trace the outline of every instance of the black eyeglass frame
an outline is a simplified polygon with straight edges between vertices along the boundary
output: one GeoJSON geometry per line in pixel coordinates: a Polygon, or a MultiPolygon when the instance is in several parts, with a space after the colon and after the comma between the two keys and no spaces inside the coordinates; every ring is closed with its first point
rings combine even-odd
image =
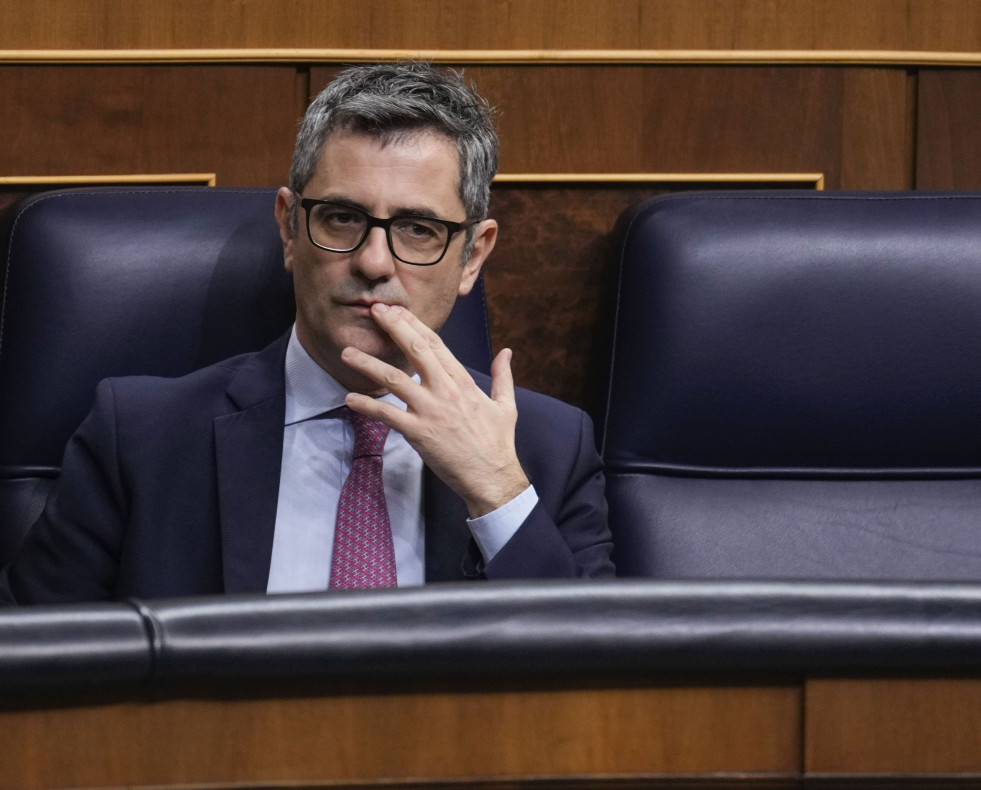
{"type": "Polygon", "coordinates": [[[347,253],[355,251],[363,244],[374,227],[379,227],[384,229],[389,250],[396,259],[408,265],[419,266],[430,266],[438,264],[444,257],[455,235],[477,224],[482,220],[475,219],[457,222],[422,214],[397,214],[385,219],[377,218],[360,208],[340,201],[326,199],[300,198],[300,205],[305,209],[307,234],[310,241],[315,246],[326,251],[338,253],[347,253]],[[400,257],[395,251],[391,233],[391,225],[397,221],[413,218],[438,223],[447,228],[448,234],[443,251],[436,260],[429,263],[416,263],[400,257]],[[318,205],[330,205],[339,206],[365,216],[366,225],[362,238],[351,248],[334,248],[323,245],[314,240],[310,226],[311,210],[318,205]]]}

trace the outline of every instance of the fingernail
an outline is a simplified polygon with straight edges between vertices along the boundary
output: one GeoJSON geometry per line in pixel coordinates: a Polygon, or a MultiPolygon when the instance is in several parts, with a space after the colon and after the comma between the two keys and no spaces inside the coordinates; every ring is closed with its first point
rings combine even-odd
{"type": "Polygon", "coordinates": [[[375,311],[383,312],[389,310],[389,305],[379,302],[374,305],[375,311]]]}

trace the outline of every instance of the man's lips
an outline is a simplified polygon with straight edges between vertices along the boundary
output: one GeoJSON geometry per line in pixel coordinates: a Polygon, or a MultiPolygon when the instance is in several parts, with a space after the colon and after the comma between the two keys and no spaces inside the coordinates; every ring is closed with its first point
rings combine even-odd
{"type": "Polygon", "coordinates": [[[370,316],[370,311],[373,304],[386,304],[391,305],[395,303],[382,300],[350,300],[341,302],[342,305],[354,311],[360,315],[366,316],[370,316]]]}

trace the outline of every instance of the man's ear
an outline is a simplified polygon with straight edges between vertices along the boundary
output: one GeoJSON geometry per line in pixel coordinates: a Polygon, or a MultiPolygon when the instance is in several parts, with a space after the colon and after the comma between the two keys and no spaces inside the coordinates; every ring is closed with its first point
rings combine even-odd
{"type": "Polygon", "coordinates": [[[291,206],[295,196],[292,191],[286,187],[281,187],[277,192],[275,208],[275,214],[284,251],[284,265],[287,271],[293,272],[293,250],[295,239],[290,222],[291,206]]]}
{"type": "Polygon", "coordinates": [[[493,249],[496,243],[498,228],[497,222],[491,218],[483,221],[476,226],[474,240],[469,260],[464,266],[460,286],[458,292],[458,296],[465,296],[470,292],[480,272],[482,265],[493,249]]]}

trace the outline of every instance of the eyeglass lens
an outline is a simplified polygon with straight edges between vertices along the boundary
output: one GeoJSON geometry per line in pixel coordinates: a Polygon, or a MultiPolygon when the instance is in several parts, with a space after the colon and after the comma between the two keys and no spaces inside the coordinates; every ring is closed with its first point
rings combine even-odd
{"type": "MultiPolygon", "coordinates": [[[[423,217],[410,216],[396,219],[391,223],[388,234],[395,256],[408,263],[424,264],[433,263],[444,254],[449,236],[448,229],[440,223],[423,217]]],[[[312,238],[316,244],[338,251],[350,251],[357,247],[365,237],[368,221],[363,213],[349,206],[326,204],[316,204],[309,216],[309,225],[312,238]]]]}

